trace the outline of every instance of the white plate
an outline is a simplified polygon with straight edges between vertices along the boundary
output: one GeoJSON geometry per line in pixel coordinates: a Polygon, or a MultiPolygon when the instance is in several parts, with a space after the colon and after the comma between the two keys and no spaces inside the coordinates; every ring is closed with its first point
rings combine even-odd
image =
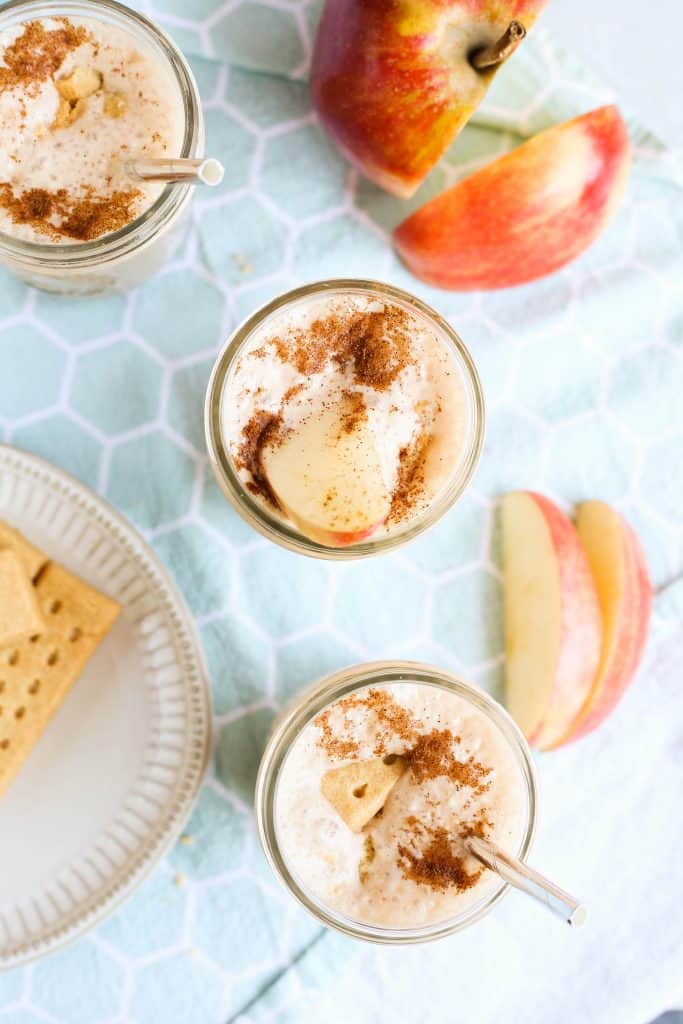
{"type": "Polygon", "coordinates": [[[0,517],[15,525],[36,545],[121,603],[122,612],[0,804],[0,967],[14,966],[56,950],[102,920],[136,889],[180,832],[198,793],[210,751],[211,699],[202,654],[189,613],[165,569],[134,528],[78,481],[38,458],[0,444],[0,517]]]}

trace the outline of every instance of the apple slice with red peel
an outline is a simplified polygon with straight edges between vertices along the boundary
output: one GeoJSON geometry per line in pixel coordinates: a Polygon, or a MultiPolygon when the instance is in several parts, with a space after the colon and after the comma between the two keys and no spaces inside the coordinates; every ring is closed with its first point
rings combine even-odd
{"type": "Polygon", "coordinates": [[[311,85],[313,104],[321,121],[335,143],[366,177],[391,193],[405,198],[411,196],[479,106],[498,67],[510,56],[548,0],[369,0],[327,0],[319,23],[312,62],[311,85]]]}
{"type": "Polygon", "coordinates": [[[602,626],[599,604],[589,564],[575,527],[559,508],[541,494],[520,491],[507,494],[502,500],[502,516],[507,707],[531,744],[541,749],[548,749],[562,739],[584,705],[591,690],[600,658],[602,626]]]}
{"type": "Polygon", "coordinates": [[[602,616],[604,631],[600,663],[584,706],[560,743],[567,743],[576,740],[597,728],[616,706],[637,671],[646,642],[652,606],[652,587],[643,550],[634,531],[616,510],[601,501],[588,501],[579,506],[577,517],[577,530],[589,561],[596,588],[602,616]]]}
{"type": "Polygon", "coordinates": [[[555,272],[585,251],[609,223],[623,193],[630,163],[630,147],[626,126],[616,107],[608,105],[540,133],[511,152],[473,173],[420,208],[397,227],[393,237],[398,253],[415,276],[434,286],[457,291],[497,289],[526,283],[555,272]]]}
{"type": "Polygon", "coordinates": [[[261,454],[262,469],[272,491],[285,513],[307,537],[326,546],[341,547],[354,544],[366,539],[385,521],[391,506],[391,495],[385,483],[375,442],[366,417],[349,415],[344,401],[308,416],[299,427],[271,446],[265,447],[261,454]]]}

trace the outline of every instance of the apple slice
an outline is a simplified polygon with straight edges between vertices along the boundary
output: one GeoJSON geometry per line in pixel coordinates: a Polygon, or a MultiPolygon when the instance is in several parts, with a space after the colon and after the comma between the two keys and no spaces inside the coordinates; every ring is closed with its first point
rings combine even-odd
{"type": "Polygon", "coordinates": [[[310,415],[297,430],[287,435],[273,446],[264,448],[261,457],[262,469],[277,500],[286,514],[306,536],[324,545],[338,547],[347,546],[367,539],[385,520],[391,508],[391,495],[385,483],[376,445],[366,417],[349,416],[345,401],[310,415]]]}
{"type": "Polygon", "coordinates": [[[511,492],[502,499],[502,515],[507,702],[509,710],[532,745],[546,750],[561,740],[585,703],[592,686],[600,657],[602,627],[599,604],[588,561],[575,528],[565,514],[547,498],[533,492],[511,492]]]}
{"type": "Polygon", "coordinates": [[[441,193],[401,223],[393,234],[397,250],[409,269],[420,279],[438,287],[459,291],[496,289],[526,283],[556,271],[582,253],[604,229],[616,209],[624,189],[630,163],[630,147],[626,127],[616,107],[607,105],[543,132],[441,193]]]}
{"type": "Polygon", "coordinates": [[[548,0],[416,0],[327,0],[320,21],[312,60],[311,85],[313,104],[321,121],[335,143],[367,178],[399,197],[410,197],[481,103],[497,68],[510,56],[548,0]]]}
{"type": "Polygon", "coordinates": [[[616,510],[601,501],[588,501],[579,506],[577,517],[577,530],[587,555],[595,583],[603,621],[604,633],[599,666],[584,706],[561,741],[565,743],[578,739],[598,727],[617,704],[634,676],[641,660],[647,637],[652,604],[652,587],[643,551],[635,532],[616,510]]]}

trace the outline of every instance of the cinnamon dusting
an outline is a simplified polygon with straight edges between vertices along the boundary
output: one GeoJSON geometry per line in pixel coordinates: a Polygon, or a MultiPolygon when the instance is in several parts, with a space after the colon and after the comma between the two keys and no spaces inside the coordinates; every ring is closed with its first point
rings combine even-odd
{"type": "Polygon", "coordinates": [[[65,18],[61,17],[59,27],[48,30],[41,21],[30,21],[25,24],[23,32],[3,52],[3,63],[0,67],[0,92],[22,86],[29,95],[36,94],[39,84],[50,78],[58,71],[67,55],[88,40],[89,34],[83,26],[75,26],[65,18]]]}
{"type": "Polygon", "coordinates": [[[293,365],[301,374],[308,375],[322,372],[331,361],[343,370],[351,370],[354,383],[381,391],[386,390],[412,360],[410,343],[408,314],[396,307],[385,307],[381,311],[355,312],[345,316],[334,314],[314,320],[307,328],[294,331],[287,339],[275,337],[270,342],[280,360],[293,365]]]}
{"type": "Polygon", "coordinates": [[[115,232],[135,218],[135,204],[141,193],[136,189],[116,191],[105,196],[99,195],[89,188],[83,188],[78,196],[73,196],[65,189],[51,190],[35,188],[16,193],[8,183],[0,183],[0,207],[5,209],[15,224],[28,224],[38,232],[58,241],[65,236],[78,241],[91,241],[105,234],[115,232]]]}
{"type": "Polygon", "coordinates": [[[331,356],[343,371],[352,365],[355,382],[382,391],[389,387],[410,361],[410,339],[406,329],[408,318],[404,312],[396,307],[385,307],[382,311],[358,314],[351,319],[346,329],[339,337],[339,343],[331,356]]]}
{"type": "Polygon", "coordinates": [[[403,755],[408,762],[415,781],[419,783],[439,777],[447,777],[459,789],[466,785],[477,793],[483,793],[490,787],[485,777],[490,775],[491,769],[474,760],[472,756],[462,762],[455,756],[453,749],[456,739],[449,729],[438,730],[434,729],[429,733],[420,735],[412,748],[403,755]]]}
{"type": "MultiPolygon", "coordinates": [[[[448,729],[433,729],[427,733],[419,733],[422,723],[390,694],[382,690],[372,688],[367,691],[343,697],[334,707],[342,714],[342,731],[352,728],[348,713],[363,707],[374,715],[378,728],[374,749],[375,756],[399,753],[407,761],[413,778],[417,784],[440,777],[447,777],[457,788],[468,787],[478,794],[485,792],[491,784],[487,779],[492,770],[470,756],[463,760],[456,757],[453,747],[461,741],[448,729]]],[[[358,743],[334,729],[330,720],[333,708],[328,708],[314,720],[322,732],[317,742],[331,757],[350,758],[358,753],[358,743]]]]}
{"type": "Polygon", "coordinates": [[[283,430],[282,416],[262,410],[256,410],[242,432],[243,439],[238,450],[236,462],[237,466],[247,470],[252,477],[246,487],[254,494],[260,496],[275,507],[279,509],[279,504],[262,466],[262,453],[267,444],[272,444],[283,430]]]}
{"type": "MultiPolygon", "coordinates": [[[[368,418],[368,410],[373,404],[367,390],[386,392],[406,368],[414,363],[411,333],[414,325],[410,313],[388,303],[380,308],[368,311],[337,309],[328,315],[321,316],[301,328],[287,328],[282,334],[271,336],[249,355],[261,359],[270,351],[281,363],[291,365],[304,377],[338,370],[349,378],[350,386],[333,399],[339,406],[340,434],[352,434],[357,425],[368,418]]],[[[390,507],[384,523],[391,527],[415,514],[425,502],[428,462],[434,438],[432,432],[433,406],[425,399],[414,408],[419,419],[414,438],[399,451],[394,482],[388,482],[390,507]]],[[[299,405],[311,402],[311,414],[316,414],[311,401],[307,397],[304,383],[289,388],[282,398],[277,413],[283,421],[288,421],[288,408],[295,398],[299,405]]],[[[248,489],[278,508],[264,475],[259,471],[247,485],[248,489]]],[[[243,443],[236,457],[237,468],[252,472],[251,466],[260,467],[260,454],[252,450],[249,458],[245,457],[243,443]]],[[[330,493],[324,496],[324,503],[328,505],[340,495],[330,493]]],[[[280,438],[267,437],[268,444],[274,446],[286,435],[281,433],[280,438]]],[[[254,429],[251,422],[245,430],[253,441],[254,429]]],[[[261,436],[261,447],[267,439],[261,436]]]]}
{"type": "Polygon", "coordinates": [[[396,523],[408,517],[420,502],[424,493],[426,478],[426,462],[433,439],[431,435],[420,435],[409,446],[405,446],[400,450],[397,481],[392,496],[391,508],[387,518],[387,523],[396,523]]]}
{"type": "MultiPolygon", "coordinates": [[[[347,728],[351,727],[349,712],[363,707],[373,714],[379,727],[374,749],[375,756],[383,756],[389,753],[402,753],[397,747],[404,746],[414,740],[422,723],[413,717],[410,711],[397,702],[390,693],[374,688],[364,692],[354,693],[340,700],[334,705],[342,714],[342,724],[347,728]]],[[[317,743],[332,757],[351,757],[358,752],[358,744],[354,741],[337,735],[330,724],[330,717],[333,709],[329,708],[318,716],[314,721],[322,731],[317,743]],[[349,752],[345,752],[348,746],[349,752]]]]}
{"type": "Polygon", "coordinates": [[[340,428],[342,433],[348,434],[352,434],[358,425],[362,422],[366,421],[368,417],[366,403],[364,397],[361,393],[357,392],[346,391],[343,395],[341,422],[340,428]]]}
{"type": "Polygon", "coordinates": [[[330,721],[331,707],[320,713],[314,721],[321,732],[318,743],[328,754],[332,758],[336,758],[341,760],[351,758],[357,755],[359,751],[359,745],[354,739],[336,736],[330,721]]]}
{"type": "MultiPolygon", "coordinates": [[[[412,784],[422,788],[422,798],[427,805],[435,805],[424,785],[433,779],[447,778],[457,791],[466,786],[474,794],[481,795],[489,789],[492,769],[470,756],[457,757],[457,748],[463,741],[448,728],[435,728],[421,734],[422,722],[385,690],[371,688],[344,697],[318,715],[314,721],[320,731],[317,742],[332,759],[347,760],[360,757],[360,744],[355,738],[354,727],[359,709],[372,715],[377,729],[374,751],[376,755],[399,754],[407,762],[412,784]]],[[[464,842],[471,835],[487,839],[493,826],[486,808],[481,808],[464,821],[456,822],[452,828],[429,824],[414,814],[409,814],[398,828],[394,847],[397,865],[406,879],[440,892],[452,889],[462,892],[476,885],[485,870],[482,866],[470,871],[471,859],[464,842]]],[[[360,882],[365,883],[375,854],[377,839],[370,822],[359,867],[360,882]]],[[[466,800],[464,807],[469,807],[472,801],[466,800]]]]}
{"type": "Polygon", "coordinates": [[[442,892],[454,887],[461,892],[470,889],[479,881],[484,869],[480,868],[470,873],[465,869],[465,858],[454,852],[450,835],[444,827],[429,829],[430,837],[426,845],[417,851],[402,843],[398,844],[398,864],[405,878],[419,884],[425,885],[434,890],[442,892]]]}

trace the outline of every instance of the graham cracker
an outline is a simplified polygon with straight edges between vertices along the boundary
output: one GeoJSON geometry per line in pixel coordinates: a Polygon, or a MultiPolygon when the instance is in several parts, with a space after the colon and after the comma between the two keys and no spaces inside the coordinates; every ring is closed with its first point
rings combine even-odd
{"type": "Polygon", "coordinates": [[[120,606],[57,563],[48,561],[35,582],[36,597],[46,624],[41,632],[0,650],[0,796],[5,791],[40,738],[46,726],[119,614],[120,606]]]}
{"type": "Polygon", "coordinates": [[[361,832],[364,827],[384,805],[389,794],[405,770],[407,763],[399,756],[390,756],[384,759],[380,758],[356,762],[326,772],[321,778],[321,791],[350,829],[354,832],[361,832]]]}
{"type": "Polygon", "coordinates": [[[48,563],[49,557],[25,539],[21,533],[0,519],[0,549],[8,549],[16,553],[23,563],[30,580],[34,581],[40,570],[48,563]]]}
{"type": "Polygon", "coordinates": [[[39,609],[35,588],[29,576],[24,563],[12,549],[0,549],[0,647],[11,642],[17,642],[45,629],[45,624],[39,609]]]}

